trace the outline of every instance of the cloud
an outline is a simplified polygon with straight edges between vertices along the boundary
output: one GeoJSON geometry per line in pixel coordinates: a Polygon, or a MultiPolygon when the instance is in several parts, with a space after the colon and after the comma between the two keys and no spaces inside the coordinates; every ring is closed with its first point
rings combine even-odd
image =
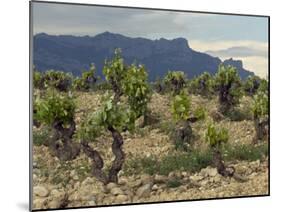
{"type": "Polygon", "coordinates": [[[268,76],[268,58],[256,56],[251,56],[253,57],[240,57],[236,58],[239,59],[243,61],[243,64],[245,68],[249,70],[253,70],[255,74],[263,78],[269,77],[268,76]]]}
{"type": "Polygon", "coordinates": [[[189,41],[190,46],[195,49],[197,50],[204,51],[217,51],[234,47],[245,47],[263,51],[267,50],[268,46],[268,44],[267,42],[263,42],[251,40],[220,40],[218,41],[200,40],[193,39],[189,41]]]}
{"type": "Polygon", "coordinates": [[[212,40],[216,40],[221,39],[225,40],[234,39],[250,39],[267,40],[267,18],[244,17],[229,15],[204,14],[192,12],[179,12],[155,10],[104,7],[77,5],[55,4],[48,3],[34,2],[33,7],[34,33],[44,32],[50,34],[95,35],[107,31],[118,33],[133,37],[144,37],[152,39],[158,39],[162,37],[168,39],[182,37],[189,39],[212,40]]]}
{"type": "Polygon", "coordinates": [[[211,42],[211,41],[189,40],[189,46],[197,51],[205,52],[213,56],[221,58],[223,60],[231,58],[242,60],[244,68],[253,71],[257,75],[261,77],[266,77],[268,74],[268,43],[264,42],[245,40],[241,40],[235,41],[236,40],[217,41],[211,42]]]}
{"type": "Polygon", "coordinates": [[[205,52],[212,55],[216,55],[220,57],[245,57],[256,56],[267,57],[267,50],[258,50],[253,48],[241,46],[234,46],[236,47],[232,47],[225,49],[214,51],[210,50],[205,52]]]}

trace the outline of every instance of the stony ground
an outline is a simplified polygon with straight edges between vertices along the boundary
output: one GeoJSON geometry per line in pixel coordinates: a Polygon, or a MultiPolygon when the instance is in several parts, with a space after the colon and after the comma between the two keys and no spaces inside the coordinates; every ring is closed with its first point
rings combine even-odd
{"type": "MultiPolygon", "coordinates": [[[[238,175],[243,176],[243,180],[237,180],[233,178],[226,178],[219,175],[215,168],[207,167],[195,173],[191,173],[183,170],[171,172],[167,176],[161,175],[151,175],[143,174],[127,176],[121,171],[118,185],[111,183],[105,186],[91,176],[90,171],[91,162],[83,153],[73,161],[67,162],[61,162],[56,158],[50,155],[47,147],[41,146],[34,146],[33,153],[34,156],[33,161],[33,209],[41,209],[64,207],[74,207],[146,202],[199,199],[237,196],[258,195],[263,195],[268,193],[268,165],[267,158],[250,162],[244,161],[233,161],[228,164],[234,166],[238,175]],[[179,182],[179,185],[173,185],[166,182],[179,182]]],[[[154,94],[152,101],[149,106],[153,115],[159,119],[156,124],[138,129],[135,134],[123,133],[124,140],[124,144],[123,148],[128,158],[133,158],[141,155],[147,157],[154,156],[159,158],[171,153],[175,153],[173,144],[169,138],[168,132],[169,126],[172,122],[168,95],[164,95],[154,94]]],[[[234,121],[224,118],[218,124],[228,129],[230,136],[229,143],[250,144],[254,135],[254,129],[252,120],[234,121]]],[[[213,117],[217,107],[217,102],[216,97],[210,100],[202,98],[198,96],[192,96],[192,109],[199,105],[205,106],[208,114],[207,120],[192,124],[192,127],[195,134],[195,144],[200,148],[205,148],[204,135],[208,121],[213,117]]],[[[78,105],[76,120],[78,124],[83,118],[85,113],[96,110],[100,105],[101,95],[88,93],[78,93],[77,107],[78,105]]],[[[102,142],[96,142],[92,144],[94,148],[100,151],[105,161],[105,167],[108,167],[114,158],[111,152],[111,137],[106,133],[98,139],[102,142]]],[[[247,112],[251,99],[247,98],[243,98],[241,102],[240,108],[247,112]]]]}

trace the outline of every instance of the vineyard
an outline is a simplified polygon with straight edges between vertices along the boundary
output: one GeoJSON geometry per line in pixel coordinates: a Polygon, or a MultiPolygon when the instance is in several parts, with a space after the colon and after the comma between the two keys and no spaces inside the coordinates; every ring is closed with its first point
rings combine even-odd
{"type": "Polygon", "coordinates": [[[114,57],[110,60],[106,60],[103,69],[103,76],[97,76],[94,64],[79,77],[75,77],[65,72],[52,70],[40,72],[34,68],[33,81],[33,209],[45,209],[149,202],[260,195],[268,195],[268,154],[269,122],[268,81],[255,76],[250,76],[245,80],[241,80],[236,69],[231,66],[219,65],[216,75],[211,75],[207,72],[190,80],[184,72],[176,70],[168,72],[164,78],[160,78],[153,82],[148,81],[148,73],[144,65],[124,63],[120,49],[116,49],[114,57]]]}

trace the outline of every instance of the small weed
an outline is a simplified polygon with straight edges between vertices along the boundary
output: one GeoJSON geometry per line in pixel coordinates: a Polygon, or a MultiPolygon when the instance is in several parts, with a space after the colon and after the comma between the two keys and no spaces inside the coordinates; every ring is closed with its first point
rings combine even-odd
{"type": "Polygon", "coordinates": [[[239,121],[248,120],[252,120],[252,113],[249,108],[247,109],[248,108],[241,110],[243,109],[241,109],[236,108],[231,111],[230,111],[226,114],[226,118],[227,117],[232,121],[239,121]]]}
{"type": "Polygon", "coordinates": [[[237,145],[231,146],[229,145],[225,146],[224,153],[224,158],[227,160],[241,160],[254,161],[262,158],[267,156],[268,154],[268,145],[266,144],[262,144],[258,146],[254,146],[249,144],[248,145],[244,144],[242,145],[237,145]]]}
{"type": "MultiPolygon", "coordinates": [[[[213,157],[212,152],[209,148],[203,151],[199,151],[198,149],[193,149],[188,152],[178,152],[173,154],[167,155],[160,159],[158,159],[154,156],[146,157],[139,156],[130,159],[125,162],[124,167],[124,174],[127,175],[140,174],[144,173],[152,175],[157,174],[163,175],[167,175],[171,172],[179,170],[191,172],[195,172],[199,171],[203,168],[212,165],[213,157]]],[[[224,159],[227,161],[242,160],[253,161],[264,158],[268,153],[268,148],[267,143],[259,146],[247,145],[237,145],[233,146],[229,145],[225,145],[223,151],[224,159]]]]}
{"type": "Polygon", "coordinates": [[[175,129],[175,123],[172,121],[162,121],[164,122],[160,122],[158,128],[159,126],[160,132],[162,132],[168,135],[175,129]]]}
{"type": "Polygon", "coordinates": [[[50,133],[50,129],[46,127],[43,127],[43,128],[37,131],[34,131],[33,129],[33,144],[36,146],[40,146],[47,143],[49,138],[50,133]]]}
{"type": "Polygon", "coordinates": [[[206,118],[206,111],[204,107],[200,106],[194,111],[194,115],[197,119],[198,117],[198,120],[202,120],[206,118]]]}
{"type": "Polygon", "coordinates": [[[180,180],[178,179],[174,179],[170,180],[166,183],[167,187],[171,188],[175,188],[181,186],[182,184],[180,180]]]}
{"type": "Polygon", "coordinates": [[[139,156],[131,160],[127,160],[124,165],[124,174],[126,175],[130,175],[142,173],[146,173],[152,175],[154,174],[157,168],[157,159],[154,157],[153,156],[149,157],[141,157],[139,156]]]}

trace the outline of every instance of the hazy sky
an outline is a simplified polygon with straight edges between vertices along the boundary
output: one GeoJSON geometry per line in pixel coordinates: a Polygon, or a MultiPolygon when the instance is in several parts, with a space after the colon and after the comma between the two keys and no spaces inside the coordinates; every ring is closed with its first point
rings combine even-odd
{"type": "Polygon", "coordinates": [[[176,12],[135,9],[102,7],[90,6],[40,3],[36,2],[33,8],[34,34],[44,32],[50,34],[60,35],[64,34],[73,35],[95,35],[106,31],[123,34],[132,37],[144,37],[152,39],[158,39],[162,37],[168,39],[183,37],[187,39],[191,48],[199,51],[206,52],[214,56],[218,56],[222,59],[233,57],[235,59],[243,59],[244,67],[256,72],[259,76],[266,76],[268,72],[267,67],[267,60],[268,54],[267,50],[268,42],[268,23],[267,18],[259,17],[239,16],[219,15],[196,13],[176,12]]]}

